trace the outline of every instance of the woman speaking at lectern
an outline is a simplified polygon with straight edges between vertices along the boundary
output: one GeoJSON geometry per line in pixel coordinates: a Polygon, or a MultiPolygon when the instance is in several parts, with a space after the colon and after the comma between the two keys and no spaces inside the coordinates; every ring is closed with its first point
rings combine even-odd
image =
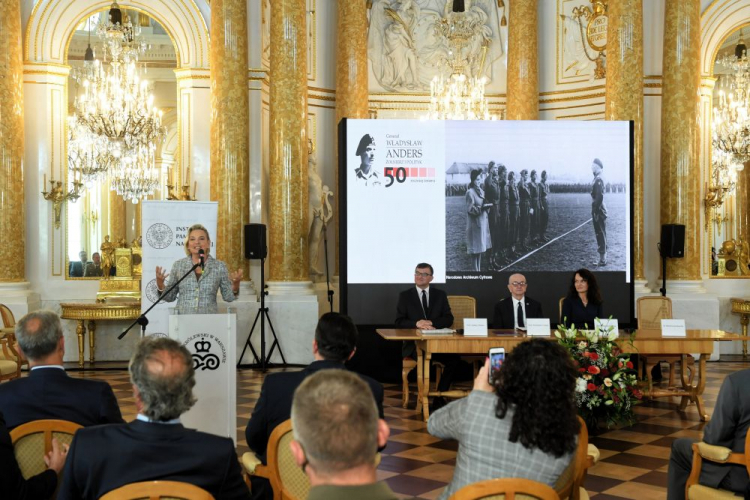
{"type": "Polygon", "coordinates": [[[189,228],[187,237],[185,241],[185,250],[188,257],[176,261],[173,265],[170,274],[165,273],[165,268],[156,267],[156,283],[158,291],[161,295],[193,267],[204,259],[204,265],[198,267],[173,290],[163,297],[164,302],[171,302],[177,299],[177,310],[179,314],[209,314],[217,312],[217,292],[220,288],[224,301],[229,302],[234,301],[239,293],[239,283],[243,276],[243,271],[239,268],[235,273],[229,274],[225,263],[209,256],[211,242],[207,229],[198,223],[189,228]]]}

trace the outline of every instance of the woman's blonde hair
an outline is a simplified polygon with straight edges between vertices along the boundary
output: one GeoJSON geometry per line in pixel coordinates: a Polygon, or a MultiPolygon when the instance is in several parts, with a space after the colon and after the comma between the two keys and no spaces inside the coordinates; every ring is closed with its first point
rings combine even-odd
{"type": "MultiPolygon", "coordinates": [[[[193,224],[188,230],[187,236],[186,236],[184,244],[186,255],[190,256],[189,245],[189,239],[190,235],[193,231],[200,230],[204,231],[209,242],[211,241],[210,235],[207,229],[203,225],[199,224],[193,224]]],[[[206,253],[206,254],[210,254],[210,244],[206,253]]]]}

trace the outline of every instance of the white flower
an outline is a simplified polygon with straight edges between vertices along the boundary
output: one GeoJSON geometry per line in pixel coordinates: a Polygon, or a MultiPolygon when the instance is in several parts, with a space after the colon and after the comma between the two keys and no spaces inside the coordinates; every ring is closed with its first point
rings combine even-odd
{"type": "Polygon", "coordinates": [[[608,340],[612,342],[616,341],[619,335],[619,331],[613,328],[612,328],[608,335],[608,340]]]}
{"type": "Polygon", "coordinates": [[[580,392],[581,393],[586,391],[587,385],[586,381],[582,378],[578,378],[576,381],[576,389],[575,387],[576,392],[580,392]]]}
{"type": "Polygon", "coordinates": [[[583,350],[584,349],[587,347],[587,343],[584,341],[580,341],[578,345],[579,348],[583,350]]]}
{"type": "Polygon", "coordinates": [[[608,377],[604,379],[604,383],[607,387],[611,387],[613,384],[612,380],[608,377]]]}

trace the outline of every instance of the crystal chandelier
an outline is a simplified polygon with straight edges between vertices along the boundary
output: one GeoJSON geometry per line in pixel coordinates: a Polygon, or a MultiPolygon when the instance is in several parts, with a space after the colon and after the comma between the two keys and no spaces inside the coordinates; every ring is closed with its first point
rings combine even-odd
{"type": "Polygon", "coordinates": [[[714,108],[713,145],[715,149],[732,157],[732,163],[741,164],[750,160],[750,62],[747,57],[746,50],[741,33],[740,39],[735,51],[735,55],[726,55],[716,62],[731,70],[731,74],[720,80],[718,105],[714,108]]]}
{"type": "MultiPolygon", "coordinates": [[[[486,77],[467,76],[467,62],[463,55],[465,50],[482,25],[479,19],[466,17],[463,2],[454,1],[452,11],[437,23],[435,27],[436,35],[447,40],[450,57],[446,63],[451,73],[446,79],[442,74],[433,78],[431,85],[431,95],[427,119],[460,119],[481,120],[496,119],[490,113],[485,94],[486,77]]],[[[482,46],[482,62],[478,74],[483,75],[484,59],[489,46],[485,41],[482,46]]]]}
{"type": "Polygon", "coordinates": [[[105,177],[111,166],[115,164],[117,160],[110,151],[109,142],[106,138],[94,135],[77,121],[76,117],[72,116],[68,120],[68,160],[69,168],[74,178],[78,178],[89,189],[98,181],[105,177]]]}
{"type": "Polygon", "coordinates": [[[133,27],[129,16],[121,11],[115,1],[109,12],[108,19],[99,24],[97,31],[103,39],[104,59],[110,58],[108,65],[98,60],[89,61],[87,56],[83,70],[74,74],[80,90],[74,101],[75,112],[73,129],[78,141],[71,141],[69,161],[74,172],[80,171],[85,180],[87,171],[93,180],[104,171],[109,170],[112,189],[126,199],[137,203],[139,199],[152,193],[158,185],[158,173],[155,166],[156,148],[164,139],[167,129],[161,124],[162,112],[154,107],[149,83],[141,78],[141,69],[137,62],[138,56],[148,50],[148,45],[138,40],[140,28],[133,27]]]}

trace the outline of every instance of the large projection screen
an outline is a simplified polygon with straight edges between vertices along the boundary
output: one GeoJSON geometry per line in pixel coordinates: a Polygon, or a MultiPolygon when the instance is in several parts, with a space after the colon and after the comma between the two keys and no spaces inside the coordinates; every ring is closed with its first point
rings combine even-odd
{"type": "Polygon", "coordinates": [[[341,309],[359,325],[386,326],[395,322],[398,293],[414,285],[415,264],[426,261],[434,267],[433,285],[452,295],[469,295],[477,299],[477,316],[492,322],[494,303],[509,295],[508,278],[513,273],[524,273],[528,283],[527,295],[541,302],[544,313],[554,326],[559,320],[559,299],[566,295],[576,269],[586,268],[594,272],[602,292],[604,316],[617,318],[623,327],[635,326],[632,269],[632,122],[598,121],[474,121],[344,120],[339,124],[341,309]],[[471,199],[476,204],[477,190],[469,187],[472,169],[486,175],[491,161],[514,173],[514,191],[539,191],[542,171],[547,172],[547,210],[532,202],[528,211],[521,200],[516,227],[512,232],[495,206],[486,207],[487,222],[468,213],[471,199]],[[607,264],[598,268],[599,248],[592,215],[593,162],[597,158],[601,166],[607,254],[607,264]],[[481,255],[479,272],[474,269],[475,256],[489,240],[505,259],[498,265],[489,265],[490,248],[481,255]],[[519,186],[524,169],[529,179],[535,170],[537,187],[519,186]]]}

